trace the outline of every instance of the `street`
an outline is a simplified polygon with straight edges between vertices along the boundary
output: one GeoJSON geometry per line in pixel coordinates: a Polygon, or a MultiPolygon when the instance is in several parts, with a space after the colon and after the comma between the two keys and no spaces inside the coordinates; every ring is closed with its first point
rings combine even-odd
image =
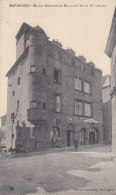
{"type": "Polygon", "coordinates": [[[73,148],[70,150],[59,150],[39,152],[31,155],[23,155],[15,156],[15,155],[11,158],[0,158],[0,191],[1,195],[25,195],[23,194],[32,195],[93,195],[116,195],[116,175],[115,177],[116,170],[116,166],[113,160],[111,150],[111,146],[107,146],[103,145],[100,146],[98,145],[92,147],[88,146],[81,147],[77,152],[74,152],[73,148]]]}

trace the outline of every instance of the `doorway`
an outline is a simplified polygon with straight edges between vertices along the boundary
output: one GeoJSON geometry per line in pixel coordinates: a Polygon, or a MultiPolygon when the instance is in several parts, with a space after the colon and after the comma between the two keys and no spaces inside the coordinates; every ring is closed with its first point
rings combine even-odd
{"type": "Polygon", "coordinates": [[[91,146],[93,144],[95,144],[95,132],[90,132],[90,142],[91,146]]]}
{"type": "Polygon", "coordinates": [[[90,131],[89,136],[89,141],[91,145],[99,143],[98,142],[98,131],[94,128],[93,127],[90,131]]]}
{"type": "Polygon", "coordinates": [[[73,131],[67,130],[67,147],[73,146],[74,145],[73,141],[74,143],[74,132],[73,131]]]}

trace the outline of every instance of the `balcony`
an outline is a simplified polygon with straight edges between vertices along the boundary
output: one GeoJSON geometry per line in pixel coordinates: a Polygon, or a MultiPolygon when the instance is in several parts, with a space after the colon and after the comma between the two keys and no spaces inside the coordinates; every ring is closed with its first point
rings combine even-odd
{"type": "Polygon", "coordinates": [[[38,122],[36,121],[40,121],[47,120],[47,115],[46,111],[41,110],[38,108],[31,108],[27,110],[27,120],[34,124],[38,122]]]}

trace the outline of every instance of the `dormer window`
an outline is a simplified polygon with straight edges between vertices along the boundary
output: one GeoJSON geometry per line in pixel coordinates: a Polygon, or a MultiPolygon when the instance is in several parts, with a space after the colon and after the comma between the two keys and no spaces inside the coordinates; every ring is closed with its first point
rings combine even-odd
{"type": "Polygon", "coordinates": [[[31,73],[36,71],[35,65],[33,65],[30,67],[30,71],[31,73]]]}

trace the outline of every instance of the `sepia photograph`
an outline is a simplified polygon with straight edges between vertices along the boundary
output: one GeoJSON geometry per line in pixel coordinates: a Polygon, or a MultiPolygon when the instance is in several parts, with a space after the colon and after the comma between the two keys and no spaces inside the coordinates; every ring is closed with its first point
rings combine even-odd
{"type": "Polygon", "coordinates": [[[116,195],[116,1],[114,0],[0,0],[0,195],[116,195]]]}

